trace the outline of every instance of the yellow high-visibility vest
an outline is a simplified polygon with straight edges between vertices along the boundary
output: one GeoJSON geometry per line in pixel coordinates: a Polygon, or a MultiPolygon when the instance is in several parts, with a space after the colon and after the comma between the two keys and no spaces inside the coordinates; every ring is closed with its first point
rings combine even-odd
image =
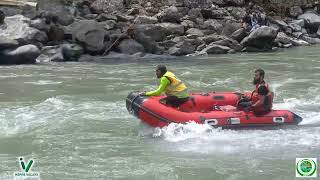
{"type": "Polygon", "coordinates": [[[171,72],[168,71],[168,72],[164,74],[164,77],[168,78],[169,82],[170,80],[170,85],[168,85],[165,91],[165,94],[168,96],[175,96],[179,98],[184,98],[189,96],[188,94],[186,85],[180,80],[171,72]]]}

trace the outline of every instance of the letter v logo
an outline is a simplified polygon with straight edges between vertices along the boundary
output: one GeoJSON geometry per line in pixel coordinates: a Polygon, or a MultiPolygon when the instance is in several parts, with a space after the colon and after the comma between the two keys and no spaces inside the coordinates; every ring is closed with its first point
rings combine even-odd
{"type": "Polygon", "coordinates": [[[32,166],[34,161],[33,160],[29,160],[28,164],[26,165],[28,166],[26,166],[24,161],[22,157],[20,159],[20,163],[21,167],[25,172],[29,172],[29,170],[30,170],[32,166]]]}

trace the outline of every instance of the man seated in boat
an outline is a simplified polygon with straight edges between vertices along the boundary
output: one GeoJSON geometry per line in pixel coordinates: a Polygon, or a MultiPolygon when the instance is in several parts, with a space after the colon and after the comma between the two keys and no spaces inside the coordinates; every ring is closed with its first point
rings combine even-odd
{"type": "Polygon", "coordinates": [[[255,114],[260,115],[266,114],[272,110],[273,97],[273,93],[270,91],[269,86],[264,80],[265,74],[264,70],[258,68],[255,72],[255,76],[253,82],[253,83],[256,87],[254,91],[249,95],[245,95],[245,97],[239,101],[238,106],[241,109],[248,111],[252,110],[255,114]]]}
{"type": "Polygon", "coordinates": [[[160,78],[160,83],[159,88],[153,91],[140,93],[140,95],[151,96],[159,96],[163,93],[164,93],[168,96],[167,97],[161,100],[161,103],[175,107],[178,107],[185,102],[189,100],[189,93],[188,93],[186,85],[180,80],[171,72],[167,70],[166,66],[162,65],[158,65],[156,68],[156,75],[159,80],[160,78]]]}

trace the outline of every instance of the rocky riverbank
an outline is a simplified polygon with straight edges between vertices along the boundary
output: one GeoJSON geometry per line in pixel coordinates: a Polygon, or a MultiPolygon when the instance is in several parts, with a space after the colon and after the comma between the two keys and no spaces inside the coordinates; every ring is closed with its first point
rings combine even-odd
{"type": "Polygon", "coordinates": [[[74,61],[83,60],[82,56],[96,56],[136,58],[151,54],[158,55],[168,55],[175,56],[219,54],[241,52],[260,52],[269,51],[279,48],[286,48],[320,43],[320,17],[317,3],[300,6],[292,6],[288,8],[288,12],[286,17],[277,16],[277,12],[267,12],[263,6],[259,4],[248,3],[242,0],[158,0],[154,1],[136,0],[110,1],[102,0],[79,0],[75,1],[65,0],[39,0],[36,8],[29,5],[20,7],[0,6],[0,10],[5,14],[4,22],[0,23],[0,64],[21,64],[54,61],[74,61]],[[245,16],[252,12],[257,13],[263,18],[264,24],[248,30],[244,27],[242,22],[245,16]]]}

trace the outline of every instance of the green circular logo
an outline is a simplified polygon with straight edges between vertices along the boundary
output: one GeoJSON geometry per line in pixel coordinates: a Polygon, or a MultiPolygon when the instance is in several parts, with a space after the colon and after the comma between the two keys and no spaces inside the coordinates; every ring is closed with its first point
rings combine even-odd
{"type": "Polygon", "coordinates": [[[314,175],[314,172],[315,174],[317,168],[316,167],[316,162],[312,161],[314,160],[308,159],[303,159],[299,161],[298,160],[297,167],[297,172],[302,176],[310,176],[314,175]]]}

